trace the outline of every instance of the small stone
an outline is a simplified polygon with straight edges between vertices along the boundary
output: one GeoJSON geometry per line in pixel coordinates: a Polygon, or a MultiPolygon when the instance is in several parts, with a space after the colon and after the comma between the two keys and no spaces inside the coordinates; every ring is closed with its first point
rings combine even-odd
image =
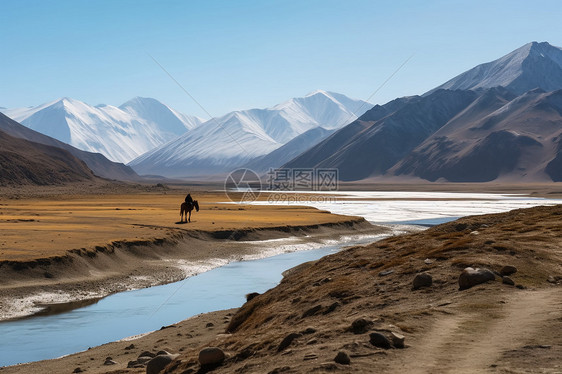
{"type": "Polygon", "coordinates": [[[179,355],[172,355],[170,354],[162,355],[158,355],[153,358],[147,362],[146,369],[146,374],[158,374],[170,363],[179,355]]]}
{"type": "Polygon", "coordinates": [[[367,332],[371,327],[374,324],[371,320],[363,318],[359,318],[359,319],[354,320],[351,325],[351,331],[355,334],[361,334],[367,332]]]}
{"type": "Polygon", "coordinates": [[[472,287],[476,285],[484,283],[491,280],[495,280],[495,276],[494,273],[487,269],[485,269],[466,267],[462,272],[459,277],[459,289],[464,290],[472,287]]]}
{"type": "Polygon", "coordinates": [[[507,276],[503,276],[502,279],[502,283],[505,284],[513,286],[515,285],[515,283],[511,278],[507,276]]]}
{"type": "Polygon", "coordinates": [[[316,338],[314,338],[310,339],[310,340],[306,342],[306,345],[313,345],[319,342],[318,341],[316,338]]]}
{"type": "Polygon", "coordinates": [[[322,309],[322,305],[319,304],[307,310],[303,313],[302,318],[304,318],[315,315],[316,314],[322,309]]]}
{"type": "Polygon", "coordinates": [[[550,275],[547,279],[547,282],[555,284],[556,282],[557,284],[557,281],[555,277],[551,275],[551,277],[550,275]]]}
{"type": "Polygon", "coordinates": [[[198,357],[199,363],[203,366],[212,366],[219,365],[223,363],[226,357],[225,353],[220,348],[216,347],[206,347],[200,351],[198,357]]]}
{"type": "Polygon", "coordinates": [[[404,346],[405,337],[402,335],[395,332],[391,332],[391,337],[392,343],[395,348],[404,348],[405,344],[404,346]]]}
{"type": "Polygon", "coordinates": [[[517,272],[517,268],[515,266],[509,265],[505,265],[507,266],[503,266],[500,270],[500,275],[504,276],[508,276],[513,274],[517,272]]]}
{"type": "Polygon", "coordinates": [[[394,273],[394,270],[388,270],[384,271],[379,272],[379,274],[377,275],[382,276],[386,276],[391,274],[394,273]]]}
{"type": "Polygon", "coordinates": [[[309,353],[304,356],[304,360],[307,361],[305,360],[310,360],[317,359],[318,357],[318,355],[313,353],[309,353]]]}
{"type": "Polygon", "coordinates": [[[334,359],[335,362],[339,364],[345,365],[349,365],[351,361],[350,358],[350,357],[347,353],[343,351],[339,351],[334,359]]]}
{"type": "Polygon", "coordinates": [[[413,281],[413,290],[417,290],[424,287],[431,287],[432,285],[432,276],[426,273],[421,273],[416,275],[413,281]]]}
{"type": "Polygon", "coordinates": [[[73,373],[81,373],[84,371],[79,367],[78,367],[74,369],[73,373]]]}
{"type": "Polygon", "coordinates": [[[305,334],[304,335],[308,334],[312,334],[318,331],[315,328],[311,327],[307,327],[306,329],[301,332],[301,334],[305,334]]]}
{"type": "Polygon", "coordinates": [[[210,322],[206,324],[206,328],[209,328],[214,327],[214,324],[211,322],[210,322]]]}
{"type": "Polygon", "coordinates": [[[339,302],[334,302],[326,308],[326,309],[323,313],[324,315],[328,314],[332,312],[341,305],[340,304],[339,302]]]}
{"type": "Polygon", "coordinates": [[[171,353],[165,350],[162,350],[158,351],[156,355],[171,355],[171,353]]]}
{"type": "Polygon", "coordinates": [[[142,351],[144,352],[140,353],[138,357],[140,358],[141,357],[149,357],[153,358],[157,355],[156,354],[149,351],[142,351]]]}
{"type": "Polygon", "coordinates": [[[106,359],[103,365],[105,365],[109,366],[110,365],[114,365],[118,363],[111,359],[106,359]]]}
{"type": "Polygon", "coordinates": [[[424,261],[424,263],[428,265],[433,263],[433,260],[432,260],[428,258],[427,257],[424,261]]]}
{"type": "Polygon", "coordinates": [[[370,343],[375,346],[380,348],[389,349],[391,346],[390,342],[386,336],[381,333],[376,332],[369,334],[370,338],[370,343]]]}
{"type": "Polygon", "coordinates": [[[154,357],[142,356],[138,358],[137,359],[136,361],[140,364],[145,364],[153,358],[154,357]]]}
{"type": "Polygon", "coordinates": [[[281,342],[278,347],[278,352],[282,351],[283,350],[289,346],[295,339],[301,337],[302,335],[298,333],[292,333],[288,335],[281,341],[281,342]]]}
{"type": "Polygon", "coordinates": [[[127,365],[127,368],[133,368],[139,365],[139,362],[135,360],[131,360],[133,361],[129,361],[127,365]]]}
{"type": "Polygon", "coordinates": [[[123,349],[127,350],[131,350],[135,348],[135,345],[133,344],[131,344],[123,349]]]}

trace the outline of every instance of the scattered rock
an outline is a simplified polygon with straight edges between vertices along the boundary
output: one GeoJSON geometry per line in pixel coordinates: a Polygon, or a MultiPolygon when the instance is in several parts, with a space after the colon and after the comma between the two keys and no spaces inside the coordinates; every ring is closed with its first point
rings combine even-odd
{"type": "Polygon", "coordinates": [[[522,285],[519,284],[515,286],[517,287],[517,288],[522,290],[526,289],[526,287],[522,285]]]}
{"type": "Polygon", "coordinates": [[[143,367],[144,365],[140,363],[136,360],[131,360],[133,361],[129,361],[127,365],[127,368],[134,368],[143,367]]]}
{"type": "Polygon", "coordinates": [[[310,339],[310,340],[306,342],[306,345],[313,345],[317,343],[319,341],[315,338],[314,338],[310,339]]]}
{"type": "Polygon", "coordinates": [[[113,365],[117,364],[118,363],[114,361],[111,357],[107,357],[103,365],[108,365],[106,366],[113,365]]]}
{"type": "Polygon", "coordinates": [[[73,373],[81,373],[84,371],[79,367],[78,367],[74,369],[73,373]]]}
{"type": "Polygon", "coordinates": [[[203,366],[212,366],[219,365],[223,363],[226,357],[225,353],[221,349],[217,347],[206,347],[200,351],[198,357],[199,363],[203,366]]]}
{"type": "Polygon", "coordinates": [[[162,355],[158,355],[153,358],[147,362],[146,367],[146,374],[158,374],[170,363],[179,355],[163,354],[162,355]]]}
{"type": "Polygon", "coordinates": [[[326,308],[326,309],[323,313],[324,315],[328,314],[332,312],[341,305],[340,304],[339,302],[334,302],[326,308]]]}
{"type": "Polygon", "coordinates": [[[138,358],[136,360],[139,364],[143,365],[145,364],[153,358],[155,357],[142,356],[138,358]]]}
{"type": "Polygon", "coordinates": [[[339,364],[345,365],[349,365],[351,361],[350,358],[350,357],[347,353],[343,351],[339,351],[334,359],[335,362],[339,364]]]}
{"type": "Polygon", "coordinates": [[[257,292],[253,292],[246,295],[246,301],[248,302],[255,298],[256,297],[260,295],[261,294],[257,292]]]}
{"type": "Polygon", "coordinates": [[[401,349],[405,347],[404,340],[405,342],[405,337],[402,335],[395,332],[391,332],[391,337],[392,343],[395,348],[399,348],[401,349]]]}
{"type": "Polygon", "coordinates": [[[322,305],[319,304],[307,310],[303,313],[302,318],[303,318],[315,315],[316,314],[322,309],[322,305]]]}
{"type": "Polygon", "coordinates": [[[374,332],[369,335],[371,344],[377,347],[387,349],[391,348],[391,344],[387,337],[381,333],[377,332],[374,332]]]}
{"type": "Polygon", "coordinates": [[[383,271],[378,274],[380,276],[386,276],[391,274],[394,273],[394,270],[385,270],[387,271],[383,271]]]}
{"type": "Polygon", "coordinates": [[[552,275],[548,277],[547,280],[550,283],[557,284],[561,279],[562,281],[562,277],[556,276],[552,276],[552,275]]]}
{"type": "Polygon", "coordinates": [[[515,285],[515,283],[511,278],[507,276],[503,276],[502,279],[502,283],[505,284],[513,286],[515,285]]]}
{"type": "Polygon", "coordinates": [[[513,274],[517,272],[517,268],[515,266],[509,265],[505,265],[507,266],[503,266],[500,270],[500,275],[504,276],[508,276],[513,274]]]}
{"type": "Polygon", "coordinates": [[[428,258],[427,257],[424,261],[424,263],[428,265],[433,263],[433,260],[432,260],[428,258]]]}
{"type": "Polygon", "coordinates": [[[355,334],[361,334],[367,332],[373,325],[375,323],[371,320],[361,318],[354,320],[351,325],[351,331],[355,334]]]}
{"type": "Polygon", "coordinates": [[[206,324],[206,328],[214,327],[214,324],[211,322],[210,322],[206,324]]]}
{"type": "Polygon", "coordinates": [[[142,351],[144,352],[140,353],[138,357],[140,358],[141,357],[149,357],[153,358],[157,355],[156,354],[149,351],[142,351]]]}
{"type": "Polygon", "coordinates": [[[459,289],[464,290],[472,287],[476,285],[484,283],[488,281],[495,280],[495,276],[493,272],[487,269],[485,269],[466,267],[462,272],[459,277],[459,289]]]}
{"type": "Polygon", "coordinates": [[[291,333],[284,338],[279,345],[277,351],[279,352],[283,350],[289,346],[293,341],[293,340],[302,336],[301,334],[297,333],[291,333]]]}
{"type": "Polygon", "coordinates": [[[301,332],[301,334],[305,335],[308,334],[312,334],[318,331],[315,328],[311,327],[307,327],[306,329],[301,332]]]}
{"type": "Polygon", "coordinates": [[[431,275],[430,275],[426,273],[421,273],[416,275],[413,281],[413,290],[417,290],[424,287],[431,287],[433,281],[431,275]]]}
{"type": "Polygon", "coordinates": [[[135,348],[135,345],[133,344],[131,344],[123,349],[127,350],[131,350],[135,348]]]}
{"type": "Polygon", "coordinates": [[[165,350],[162,350],[158,351],[156,355],[170,355],[171,353],[165,350]]]}
{"type": "Polygon", "coordinates": [[[291,370],[292,369],[288,366],[286,366],[282,367],[276,368],[269,372],[268,374],[277,374],[286,372],[291,370]]]}
{"type": "Polygon", "coordinates": [[[303,359],[306,361],[307,360],[313,360],[318,358],[318,355],[313,353],[308,353],[310,354],[306,354],[303,359]]]}

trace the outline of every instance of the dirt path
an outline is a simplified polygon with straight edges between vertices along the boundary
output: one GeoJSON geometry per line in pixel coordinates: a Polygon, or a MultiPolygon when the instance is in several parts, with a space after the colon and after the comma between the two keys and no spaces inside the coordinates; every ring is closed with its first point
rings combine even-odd
{"type": "MultiPolygon", "coordinates": [[[[496,303],[487,300],[487,305],[480,300],[472,304],[463,304],[452,314],[439,316],[431,328],[412,343],[407,359],[400,368],[399,372],[416,373],[469,373],[494,372],[504,353],[534,344],[548,349],[553,337],[559,336],[559,331],[550,330],[550,334],[544,334],[540,327],[549,326],[555,320],[562,318],[562,293],[559,287],[545,290],[527,291],[518,291],[498,298],[496,303]]],[[[546,372],[537,367],[537,372],[546,372]]]]}

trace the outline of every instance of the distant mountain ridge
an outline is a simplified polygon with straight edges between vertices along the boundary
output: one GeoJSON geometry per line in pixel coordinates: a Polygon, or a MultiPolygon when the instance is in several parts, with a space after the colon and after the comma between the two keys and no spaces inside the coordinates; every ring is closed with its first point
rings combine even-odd
{"type": "Polygon", "coordinates": [[[139,174],[163,175],[167,177],[181,177],[212,175],[227,173],[257,157],[265,155],[281,147],[296,137],[312,129],[319,127],[329,130],[340,128],[356,117],[355,111],[371,108],[370,104],[360,100],[350,99],[344,95],[318,90],[300,98],[295,98],[267,109],[254,109],[232,112],[220,117],[212,119],[179,137],[146,153],[128,164],[139,174]]]}
{"type": "Polygon", "coordinates": [[[69,98],[63,98],[35,107],[2,110],[4,114],[29,128],[85,151],[101,153],[113,161],[122,162],[127,162],[152,149],[184,133],[202,122],[200,118],[183,115],[154,99],[137,97],[118,107],[107,105],[92,106],[80,101],[69,98]]]}
{"type": "Polygon", "coordinates": [[[562,50],[547,43],[532,42],[495,61],[477,66],[423,95],[396,99],[384,105],[377,105],[359,118],[285,164],[287,168],[319,167],[338,168],[341,180],[351,181],[377,177],[397,176],[423,178],[432,181],[442,180],[456,182],[482,182],[500,179],[518,181],[562,181],[562,65],[562,50]]]}

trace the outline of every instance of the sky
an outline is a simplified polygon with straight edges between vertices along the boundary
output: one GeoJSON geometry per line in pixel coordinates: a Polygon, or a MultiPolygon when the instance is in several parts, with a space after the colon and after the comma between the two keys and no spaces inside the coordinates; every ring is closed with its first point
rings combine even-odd
{"type": "Polygon", "coordinates": [[[355,98],[382,104],[397,97],[420,94],[479,64],[496,59],[531,41],[545,41],[562,47],[562,2],[545,0],[529,1],[513,0],[429,1],[321,0],[152,1],[140,0],[53,1],[0,0],[0,107],[12,108],[37,105],[63,97],[70,97],[93,105],[102,104],[119,105],[136,96],[152,97],[184,113],[204,117],[219,116],[233,110],[268,107],[319,89],[337,92],[355,98]]]}

